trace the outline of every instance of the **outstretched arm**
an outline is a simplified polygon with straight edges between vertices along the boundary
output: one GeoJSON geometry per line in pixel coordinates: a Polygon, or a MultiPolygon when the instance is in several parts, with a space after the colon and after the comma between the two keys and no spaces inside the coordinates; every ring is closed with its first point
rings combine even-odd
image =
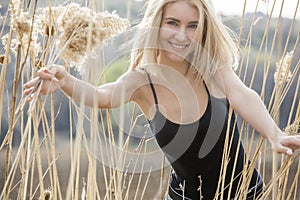
{"type": "Polygon", "coordinates": [[[280,129],[270,115],[259,95],[253,90],[249,88],[244,84],[230,67],[224,67],[218,71],[216,77],[223,81],[220,82],[223,86],[227,97],[229,101],[232,108],[248,123],[257,131],[263,136],[268,139],[272,146],[273,150],[283,154],[291,155],[295,149],[300,148],[300,135],[290,136],[280,130],[280,129]]]}
{"type": "Polygon", "coordinates": [[[36,86],[40,80],[44,81],[40,93],[44,95],[45,94],[53,92],[59,89],[63,90],[68,96],[79,102],[83,101],[85,105],[90,106],[95,106],[101,108],[110,108],[117,107],[131,100],[134,96],[137,90],[136,83],[139,79],[137,72],[131,71],[125,73],[115,82],[104,84],[98,87],[84,81],[78,79],[66,72],[63,66],[57,65],[51,66],[51,70],[45,68],[40,70],[37,77],[28,82],[24,85],[25,89],[24,93],[27,94],[34,92],[36,86]]]}

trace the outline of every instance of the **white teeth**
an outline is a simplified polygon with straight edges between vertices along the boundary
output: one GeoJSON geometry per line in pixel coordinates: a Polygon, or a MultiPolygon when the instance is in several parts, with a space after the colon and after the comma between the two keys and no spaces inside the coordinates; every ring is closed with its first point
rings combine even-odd
{"type": "Polygon", "coordinates": [[[183,49],[187,47],[189,45],[181,45],[175,44],[170,42],[170,44],[174,47],[179,49],[183,49]]]}

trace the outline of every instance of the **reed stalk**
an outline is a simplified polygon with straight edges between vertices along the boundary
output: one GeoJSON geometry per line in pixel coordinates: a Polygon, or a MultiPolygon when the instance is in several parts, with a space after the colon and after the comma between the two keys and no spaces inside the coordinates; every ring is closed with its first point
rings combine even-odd
{"type": "MultiPolygon", "coordinates": [[[[146,192],[154,186],[150,185],[152,170],[147,173],[142,172],[146,167],[145,157],[149,142],[146,138],[142,138],[134,153],[138,154],[135,164],[131,159],[127,167],[126,165],[132,145],[130,139],[138,121],[143,115],[135,116],[136,106],[132,109],[130,129],[127,138],[123,141],[125,126],[125,106],[120,109],[118,122],[120,130],[116,132],[113,128],[112,117],[109,110],[99,110],[96,104],[90,109],[89,115],[85,114],[84,102],[75,103],[69,98],[69,134],[70,168],[65,192],[62,185],[57,163],[63,158],[56,145],[57,140],[56,119],[60,110],[61,103],[56,114],[57,103],[54,95],[47,95],[41,99],[36,95],[26,108],[26,98],[19,94],[19,84],[30,77],[28,71],[36,72],[35,59],[29,53],[29,44],[26,51],[20,51],[26,45],[21,43],[17,52],[12,89],[9,99],[11,109],[10,114],[9,129],[3,142],[0,146],[0,152],[7,146],[5,177],[0,199],[11,199],[12,193],[17,193],[17,199],[36,199],[39,195],[40,199],[45,199],[44,195],[50,191],[52,199],[103,199],[107,200],[118,199],[147,199],[146,192]],[[16,127],[21,123],[21,140],[19,145],[12,149],[12,142],[15,137],[16,127]],[[135,172],[140,166],[142,170],[135,174],[130,174],[128,170],[130,164],[135,172]],[[87,170],[82,163],[83,157],[87,158],[87,170]],[[85,129],[86,120],[89,124],[89,133],[85,129]],[[102,175],[103,183],[97,179],[99,174],[102,175]],[[26,109],[27,112],[27,121],[23,122],[26,109]],[[50,100],[50,111],[46,109],[50,100]],[[105,191],[100,190],[101,186],[105,187],[105,191]],[[73,132],[77,132],[74,141],[73,132]],[[133,182],[137,177],[137,184],[133,182]],[[44,134],[42,139],[40,131],[44,134]],[[117,150],[121,148],[122,154],[117,150]],[[22,100],[17,100],[20,95],[22,100]],[[106,117],[102,114],[106,111],[106,117]],[[45,185],[49,181],[50,186],[45,185]],[[24,69],[28,70],[26,75],[24,69]],[[103,160],[108,160],[106,164],[103,160]]],[[[250,129],[248,123],[242,122],[239,128],[242,134],[239,140],[243,140],[246,153],[245,160],[251,160],[250,166],[246,163],[245,169],[241,174],[240,188],[237,195],[239,199],[246,199],[246,195],[254,167],[258,168],[266,182],[266,187],[258,199],[292,199],[299,198],[299,184],[300,170],[299,153],[295,153],[292,157],[280,156],[274,153],[271,159],[272,164],[265,160],[269,157],[269,144],[262,139],[255,136],[255,131],[250,129]],[[267,171],[272,168],[272,178],[268,180],[267,171]],[[291,169],[298,162],[295,174],[291,169]]],[[[274,61],[280,60],[274,57],[274,51],[277,46],[277,55],[287,56],[287,52],[298,53],[299,35],[291,48],[291,37],[296,27],[296,20],[299,4],[298,0],[286,41],[282,42],[282,21],[281,13],[286,2],[282,1],[281,8],[274,35],[270,35],[271,22],[276,0],[272,5],[255,61],[253,74],[247,72],[252,68],[250,62],[253,46],[255,26],[261,20],[253,14],[249,33],[243,37],[243,26],[245,26],[245,14],[248,2],[244,0],[243,11],[237,46],[244,49],[238,73],[242,79],[250,78],[249,86],[253,87],[254,79],[260,65],[260,57],[264,57],[263,69],[264,73],[260,96],[264,101],[267,96],[267,79],[271,73],[274,61]],[[245,45],[241,43],[245,37],[245,45]],[[273,40],[268,44],[269,37],[273,40]],[[241,76],[244,71],[244,77],[241,76]]],[[[283,83],[276,83],[271,95],[271,99],[267,108],[275,119],[280,114],[280,110],[293,84],[297,83],[293,98],[287,125],[292,127],[292,134],[296,133],[299,127],[299,115],[300,111],[299,98],[299,78],[300,62],[296,60],[295,65],[289,66],[282,79],[283,83]]],[[[51,34],[43,39],[43,47],[38,62],[43,66],[58,61],[62,52],[70,42],[68,41],[59,50],[54,44],[59,35],[51,34]]],[[[221,171],[216,198],[225,199],[223,192],[226,188],[232,190],[232,183],[236,178],[232,176],[230,185],[225,185],[226,167],[230,159],[234,159],[235,169],[237,157],[229,158],[229,151],[232,141],[227,136],[226,140],[221,171]]],[[[5,100],[4,98],[5,84],[12,41],[15,34],[11,26],[9,32],[0,77],[0,113],[4,113],[3,109],[5,100]]],[[[96,85],[100,72],[105,71],[105,65],[104,50],[100,49],[97,58],[90,60],[88,66],[97,66],[97,70],[91,67],[86,68],[88,75],[84,79],[96,85]]],[[[168,192],[164,190],[168,184],[170,173],[164,164],[166,159],[163,156],[161,165],[158,190],[152,194],[158,199],[164,199],[168,192]]],[[[91,7],[91,10],[105,10],[105,0],[99,1],[82,1],[81,4],[91,7]]],[[[36,15],[37,0],[28,2],[27,8],[31,13],[31,29],[30,38],[32,38],[33,25],[36,15]]],[[[134,1],[126,0],[126,18],[131,19],[134,1]]],[[[92,41],[92,33],[90,32],[87,38],[87,49],[91,49],[92,41]]],[[[47,0],[48,8],[52,8],[51,1],[47,0]]],[[[257,0],[255,14],[261,1],[257,0]]],[[[283,60],[279,64],[279,72],[282,68],[283,60]]],[[[41,82],[36,88],[38,94],[40,89],[41,82]]],[[[8,13],[7,11],[3,24],[5,23],[8,13]]],[[[4,29],[3,25],[0,36],[4,29]]],[[[74,36],[77,30],[70,37],[74,36]]],[[[123,66],[123,71],[127,70],[123,66]]],[[[3,117],[0,115],[1,122],[3,117]]]]}

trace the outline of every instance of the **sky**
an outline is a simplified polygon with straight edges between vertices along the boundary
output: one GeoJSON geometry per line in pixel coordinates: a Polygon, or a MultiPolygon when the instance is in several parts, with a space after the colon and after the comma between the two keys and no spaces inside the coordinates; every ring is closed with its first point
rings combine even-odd
{"type": "MultiPolygon", "coordinates": [[[[290,18],[292,18],[296,10],[297,3],[299,0],[259,0],[258,9],[258,11],[262,12],[266,14],[271,12],[271,9],[275,1],[275,7],[273,15],[274,17],[278,17],[279,15],[281,6],[283,1],[284,1],[284,4],[282,12],[282,16],[290,18]]],[[[241,15],[243,10],[245,0],[211,0],[217,12],[221,12],[225,14],[237,14],[241,15]]],[[[257,2],[257,0],[246,0],[246,12],[254,12],[257,2]]],[[[296,16],[297,19],[300,19],[300,6],[299,4],[296,16]]]]}

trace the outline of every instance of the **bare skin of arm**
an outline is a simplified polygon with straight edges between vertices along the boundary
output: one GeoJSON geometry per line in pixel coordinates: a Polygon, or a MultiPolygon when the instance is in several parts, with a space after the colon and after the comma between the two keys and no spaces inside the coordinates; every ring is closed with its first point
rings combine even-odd
{"type": "Polygon", "coordinates": [[[300,148],[300,135],[289,136],[280,129],[270,115],[259,95],[253,90],[247,87],[239,78],[235,73],[232,68],[228,67],[224,67],[217,72],[215,76],[215,80],[221,80],[221,82],[219,81],[218,85],[222,84],[225,91],[225,94],[229,101],[232,108],[248,123],[258,132],[264,137],[268,139],[272,146],[273,150],[279,153],[283,153],[287,155],[292,155],[294,150],[300,148]]]}
{"type": "MultiPolygon", "coordinates": [[[[31,94],[35,88],[34,86],[43,78],[44,82],[41,90],[41,94],[45,94],[53,92],[59,89],[63,90],[70,97],[77,101],[84,101],[85,105],[94,106],[101,108],[112,108],[117,107],[132,100],[136,102],[143,107],[147,108],[147,102],[145,105],[143,94],[140,90],[145,83],[143,78],[140,73],[133,71],[129,71],[125,73],[115,82],[102,85],[98,87],[78,79],[69,74],[65,71],[63,66],[55,65],[50,70],[46,69],[43,69],[38,72],[38,76],[24,85],[25,89],[24,94],[31,94]]],[[[300,135],[289,136],[280,129],[270,115],[258,94],[244,84],[230,67],[224,67],[217,72],[213,80],[217,80],[217,84],[223,88],[232,108],[249,124],[264,137],[268,139],[271,144],[274,151],[288,155],[292,155],[294,150],[300,148],[300,135]]]]}
{"type": "Polygon", "coordinates": [[[43,95],[54,92],[59,89],[63,90],[66,95],[79,102],[83,101],[85,105],[93,107],[93,106],[101,108],[111,108],[118,107],[134,99],[138,93],[139,87],[142,85],[143,79],[139,73],[134,71],[129,71],[123,74],[117,81],[110,83],[104,84],[98,87],[86,82],[76,78],[65,71],[64,67],[59,65],[54,65],[50,70],[45,68],[38,71],[38,76],[30,81],[24,85],[25,89],[24,93],[29,94],[33,92],[37,83],[42,79],[44,82],[42,88],[40,92],[43,95]]]}

